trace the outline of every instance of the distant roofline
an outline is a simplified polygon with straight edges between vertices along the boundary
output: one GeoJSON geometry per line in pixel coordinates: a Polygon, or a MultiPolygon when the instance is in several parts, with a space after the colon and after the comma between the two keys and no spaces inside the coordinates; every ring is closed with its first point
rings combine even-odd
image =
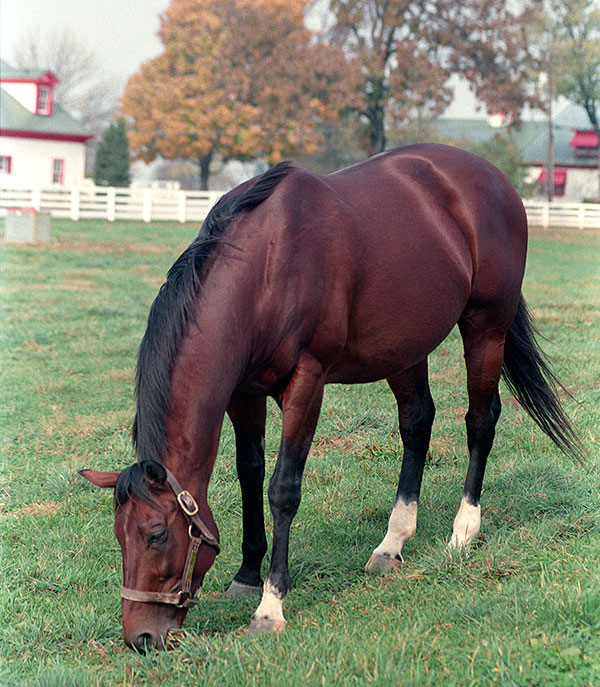
{"type": "Polygon", "coordinates": [[[5,82],[44,83],[53,85],[59,83],[59,80],[52,70],[44,67],[24,68],[18,68],[14,67],[6,61],[2,59],[0,62],[0,81],[5,82]]]}
{"type": "MultiPolygon", "coordinates": [[[[597,170],[599,166],[592,164],[578,164],[570,162],[555,162],[555,169],[572,169],[593,170],[597,170]]],[[[523,160],[523,167],[547,167],[547,161],[537,161],[523,160]]],[[[593,163],[593,158],[587,158],[587,160],[593,163]]],[[[586,159],[585,157],[582,161],[586,159]]]]}
{"type": "Polygon", "coordinates": [[[32,83],[46,85],[55,85],[59,83],[58,79],[50,70],[37,77],[4,77],[0,75],[0,82],[5,83],[32,83]]]}
{"type": "Polygon", "coordinates": [[[63,133],[47,132],[27,130],[0,129],[0,136],[16,138],[25,138],[43,140],[54,140],[72,142],[84,143],[94,138],[94,135],[86,135],[63,133]]]}

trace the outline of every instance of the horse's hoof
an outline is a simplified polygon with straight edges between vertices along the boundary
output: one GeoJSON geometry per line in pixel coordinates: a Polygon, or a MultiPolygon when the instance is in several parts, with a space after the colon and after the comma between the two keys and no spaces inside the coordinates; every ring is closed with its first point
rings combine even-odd
{"type": "Polygon", "coordinates": [[[241,597],[252,596],[261,592],[262,588],[261,586],[255,586],[242,583],[233,580],[226,592],[225,591],[225,596],[229,598],[237,598],[241,597]]]}
{"type": "Polygon", "coordinates": [[[398,569],[402,566],[402,560],[388,555],[373,553],[365,567],[366,572],[377,575],[385,573],[391,570],[398,569]]]}
{"type": "Polygon", "coordinates": [[[250,635],[270,632],[274,632],[278,633],[284,630],[287,624],[285,620],[279,619],[273,619],[265,617],[254,618],[253,617],[246,633],[250,635]]]}

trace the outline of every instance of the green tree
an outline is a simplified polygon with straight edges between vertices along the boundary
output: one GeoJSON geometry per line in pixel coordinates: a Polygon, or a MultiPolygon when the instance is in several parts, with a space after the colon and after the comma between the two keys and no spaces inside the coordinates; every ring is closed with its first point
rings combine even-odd
{"type": "Polygon", "coordinates": [[[106,129],[99,143],[95,159],[94,180],[97,185],[127,187],[130,183],[130,166],[129,145],[124,118],[119,118],[106,129]]]}
{"type": "Polygon", "coordinates": [[[479,143],[464,142],[464,145],[459,143],[460,147],[464,148],[486,159],[500,169],[505,174],[522,197],[530,197],[535,185],[526,181],[528,173],[520,153],[518,144],[513,139],[510,132],[506,135],[497,134],[492,140],[479,143]]]}

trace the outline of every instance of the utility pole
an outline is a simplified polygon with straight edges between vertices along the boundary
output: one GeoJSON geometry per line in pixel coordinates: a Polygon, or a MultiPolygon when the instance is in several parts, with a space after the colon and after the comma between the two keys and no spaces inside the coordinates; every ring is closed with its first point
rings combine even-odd
{"type": "Polygon", "coordinates": [[[552,107],[553,93],[552,53],[552,52],[551,47],[548,51],[547,66],[548,94],[548,137],[547,160],[547,196],[548,202],[552,202],[554,197],[554,153],[553,146],[554,144],[553,137],[552,107]]]}

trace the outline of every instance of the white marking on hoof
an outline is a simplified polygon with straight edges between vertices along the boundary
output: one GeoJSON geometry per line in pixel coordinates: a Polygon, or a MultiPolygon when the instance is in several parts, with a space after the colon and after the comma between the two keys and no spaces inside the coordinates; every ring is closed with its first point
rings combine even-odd
{"type": "Polygon", "coordinates": [[[264,584],[262,599],[252,618],[248,633],[271,631],[280,631],[284,629],[286,625],[286,621],[283,612],[283,599],[277,589],[267,580],[264,584]]]}
{"type": "Polygon", "coordinates": [[[387,533],[379,546],[375,549],[367,566],[368,572],[379,572],[399,565],[402,561],[401,551],[404,543],[416,533],[418,501],[406,503],[399,497],[392,511],[389,519],[387,533]],[[390,561],[389,564],[382,565],[382,559],[390,561]]]}
{"type": "Polygon", "coordinates": [[[459,549],[467,546],[479,534],[481,519],[481,509],[479,504],[476,506],[469,504],[464,496],[454,521],[453,532],[452,537],[448,545],[451,548],[459,549]]]}

